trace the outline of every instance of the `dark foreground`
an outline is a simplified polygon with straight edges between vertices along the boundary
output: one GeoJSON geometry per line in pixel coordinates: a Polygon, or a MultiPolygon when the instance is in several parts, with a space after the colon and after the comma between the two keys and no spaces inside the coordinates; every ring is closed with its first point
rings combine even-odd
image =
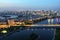
{"type": "Polygon", "coordinates": [[[60,28],[57,28],[56,31],[55,40],[60,40],[60,28]]]}
{"type": "MultiPolygon", "coordinates": [[[[8,32],[4,34],[2,33],[0,33],[0,40],[60,40],[60,29],[58,27],[57,30],[54,26],[54,28],[50,27],[33,27],[26,29],[23,27],[24,28],[18,27],[10,27],[12,28],[4,29],[2,30],[7,30],[8,32]],[[56,35],[56,36],[55,37],[55,35],[56,35]]],[[[0,29],[0,31],[1,31],[1,30],[0,29]]]]}

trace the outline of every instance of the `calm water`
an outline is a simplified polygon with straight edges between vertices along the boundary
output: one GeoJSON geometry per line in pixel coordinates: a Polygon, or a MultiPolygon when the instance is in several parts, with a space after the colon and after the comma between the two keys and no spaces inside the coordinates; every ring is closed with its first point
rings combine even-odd
{"type": "Polygon", "coordinates": [[[39,22],[36,24],[55,24],[60,23],[60,18],[53,18],[55,19],[50,19],[39,22]]]}
{"type": "Polygon", "coordinates": [[[37,27],[39,28],[33,27],[32,28],[23,30],[21,32],[19,29],[19,31],[12,34],[11,35],[4,38],[6,40],[29,40],[27,39],[31,37],[29,36],[33,33],[34,33],[38,36],[37,40],[53,40],[54,39],[54,35],[56,30],[55,28],[46,28],[42,27],[44,28],[37,27]]]}

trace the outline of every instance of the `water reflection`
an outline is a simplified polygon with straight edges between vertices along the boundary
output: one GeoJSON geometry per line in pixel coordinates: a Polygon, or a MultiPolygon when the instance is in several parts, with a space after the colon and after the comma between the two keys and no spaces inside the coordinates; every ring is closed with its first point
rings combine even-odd
{"type": "Polygon", "coordinates": [[[56,19],[48,19],[48,24],[58,24],[59,22],[59,18],[54,18],[56,19]]]}
{"type": "Polygon", "coordinates": [[[52,19],[48,19],[35,23],[38,24],[59,24],[60,22],[60,18],[54,18],[52,19]]]}
{"type": "Polygon", "coordinates": [[[48,24],[53,24],[54,19],[48,19],[48,24]]]}
{"type": "Polygon", "coordinates": [[[59,23],[59,19],[57,17],[56,19],[56,23],[59,23]]]}
{"type": "Polygon", "coordinates": [[[54,19],[51,19],[51,24],[53,24],[54,19]]]}
{"type": "Polygon", "coordinates": [[[50,24],[51,20],[52,19],[48,19],[48,24],[50,24]]]}

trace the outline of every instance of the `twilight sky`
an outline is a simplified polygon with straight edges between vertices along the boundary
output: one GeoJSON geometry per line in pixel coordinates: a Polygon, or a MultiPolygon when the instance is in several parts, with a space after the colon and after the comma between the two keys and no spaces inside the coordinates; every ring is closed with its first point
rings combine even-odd
{"type": "Polygon", "coordinates": [[[57,10],[55,9],[59,10],[58,9],[60,10],[60,0],[0,0],[0,8],[9,9],[9,8],[12,9],[20,9],[18,8],[23,9],[25,10],[26,8],[27,10],[30,9],[34,10],[45,9],[50,9],[55,10],[53,9],[57,10]]]}

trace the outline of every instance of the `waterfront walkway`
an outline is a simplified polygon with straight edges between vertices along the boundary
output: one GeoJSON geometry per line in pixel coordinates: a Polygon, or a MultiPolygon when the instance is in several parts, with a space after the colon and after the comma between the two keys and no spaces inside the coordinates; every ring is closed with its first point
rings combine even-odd
{"type": "Polygon", "coordinates": [[[56,26],[60,26],[60,24],[35,24],[31,25],[24,25],[27,26],[50,26],[55,27],[56,26]]]}

